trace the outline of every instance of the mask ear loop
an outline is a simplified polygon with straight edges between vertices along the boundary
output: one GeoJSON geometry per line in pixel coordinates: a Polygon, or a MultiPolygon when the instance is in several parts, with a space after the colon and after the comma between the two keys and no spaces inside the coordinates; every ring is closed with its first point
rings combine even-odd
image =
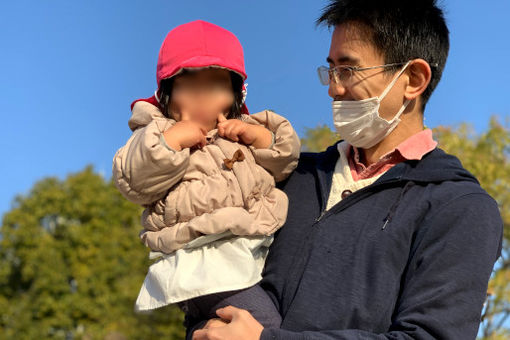
{"type": "MultiPolygon", "coordinates": [[[[381,101],[384,98],[394,85],[398,79],[409,65],[411,61],[408,61],[397,75],[390,84],[385,90],[380,98],[381,101]]],[[[398,120],[409,104],[411,100],[407,99],[406,99],[404,103],[400,109],[394,117],[389,121],[387,121],[391,123],[397,120],[398,120]]],[[[388,133],[392,131],[396,126],[396,125],[388,131],[388,133]]]]}
{"type": "Polygon", "coordinates": [[[388,85],[379,98],[382,101],[384,98],[393,87],[397,81],[398,79],[403,73],[410,63],[412,61],[408,61],[403,67],[400,71],[395,77],[389,85],[388,85]]]}

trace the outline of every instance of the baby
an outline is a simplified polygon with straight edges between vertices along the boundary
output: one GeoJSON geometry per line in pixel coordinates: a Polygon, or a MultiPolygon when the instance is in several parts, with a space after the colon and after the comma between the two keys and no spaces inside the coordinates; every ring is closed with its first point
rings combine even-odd
{"type": "Polygon", "coordinates": [[[136,302],[135,310],[142,311],[177,303],[186,314],[187,320],[203,320],[216,317],[216,309],[230,305],[249,310],[264,327],[279,327],[281,318],[274,303],[259,285],[266,255],[274,234],[285,222],[288,204],[287,196],[275,186],[275,181],[284,180],[296,167],[300,149],[299,140],[289,121],[269,110],[250,115],[244,103],[246,92],[244,84],[246,76],[242,46],[232,33],[218,26],[202,21],[195,21],[177,27],[169,32],[161,47],[157,68],[158,89],[153,97],[136,101],[132,105],[132,116],[128,123],[133,133],[127,143],[117,151],[113,163],[113,178],[120,192],[129,200],[146,207],[142,217],[143,230],[140,235],[143,243],[151,249],[151,258],[160,257],[150,268],[136,302]]]}

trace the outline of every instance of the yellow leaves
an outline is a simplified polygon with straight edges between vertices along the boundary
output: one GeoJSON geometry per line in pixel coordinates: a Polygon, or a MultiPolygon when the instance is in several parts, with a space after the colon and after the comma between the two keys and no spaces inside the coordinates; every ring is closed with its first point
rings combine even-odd
{"type": "Polygon", "coordinates": [[[319,126],[315,128],[305,128],[305,137],[301,139],[303,151],[316,152],[324,151],[327,147],[333,144],[341,138],[326,125],[319,126]]]}
{"type": "Polygon", "coordinates": [[[509,340],[510,338],[510,333],[504,330],[500,330],[496,332],[487,337],[484,337],[485,340],[509,340]]]}

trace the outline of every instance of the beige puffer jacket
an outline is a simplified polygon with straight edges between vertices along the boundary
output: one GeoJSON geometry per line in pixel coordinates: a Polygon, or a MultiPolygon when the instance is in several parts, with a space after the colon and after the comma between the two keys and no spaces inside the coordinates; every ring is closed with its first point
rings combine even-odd
{"type": "Polygon", "coordinates": [[[275,182],[285,179],[296,167],[300,149],[299,139],[289,122],[284,118],[270,111],[264,111],[248,116],[243,115],[243,120],[249,123],[265,125],[274,135],[274,144],[268,149],[257,149],[219,137],[216,130],[210,131],[207,136],[208,144],[200,150],[183,149],[177,152],[166,145],[162,134],[176,122],[164,117],[158,109],[151,104],[142,101],[135,104],[129,125],[133,133],[127,144],[118,150],[113,160],[113,176],[116,186],[127,199],[146,208],[142,216],[143,231],[140,236],[145,244],[154,251],[169,253],[181,248],[189,242],[203,235],[218,234],[228,231],[236,235],[270,235],[283,225],[286,219],[288,203],[286,195],[275,187],[275,182]]]}

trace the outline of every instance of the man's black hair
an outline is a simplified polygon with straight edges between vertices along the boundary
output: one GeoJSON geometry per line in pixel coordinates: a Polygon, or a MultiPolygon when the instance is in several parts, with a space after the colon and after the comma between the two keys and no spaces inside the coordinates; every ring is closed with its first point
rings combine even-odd
{"type": "MultiPolygon", "coordinates": [[[[423,109],[440,79],[447,59],[449,48],[449,31],[445,21],[443,12],[439,7],[436,0],[332,0],[325,8],[317,21],[317,25],[325,24],[330,27],[346,24],[353,24],[355,28],[360,30],[359,33],[366,34],[366,38],[384,58],[385,64],[406,62],[413,59],[421,58],[427,61],[431,66],[432,72],[430,84],[421,96],[423,109]]],[[[397,67],[389,70],[396,72],[397,67]]]]}
{"type": "MultiPolygon", "coordinates": [[[[242,114],[243,96],[242,89],[243,83],[243,79],[237,72],[230,71],[231,80],[234,97],[234,101],[230,109],[226,118],[231,119],[239,119],[242,114]]],[[[165,117],[172,118],[169,109],[171,101],[172,92],[173,84],[175,77],[165,79],[161,80],[160,87],[160,102],[161,110],[165,117]]],[[[185,74],[190,71],[185,69],[181,71],[180,75],[185,74]]]]}

